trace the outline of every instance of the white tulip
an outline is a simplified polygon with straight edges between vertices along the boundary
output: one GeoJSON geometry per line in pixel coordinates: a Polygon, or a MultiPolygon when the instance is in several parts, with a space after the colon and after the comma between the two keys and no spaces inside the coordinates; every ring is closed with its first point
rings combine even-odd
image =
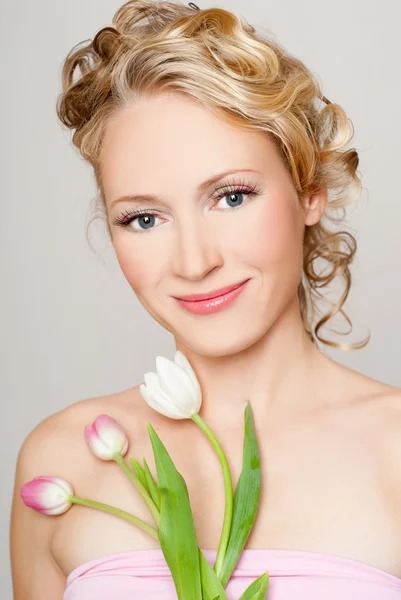
{"type": "Polygon", "coordinates": [[[157,372],[149,372],[144,375],[145,384],[140,384],[140,393],[149,406],[160,413],[168,417],[175,419],[180,419],[191,418],[191,415],[199,412],[202,400],[200,384],[187,358],[181,351],[177,350],[173,361],[161,356],[156,356],[156,366],[157,372]]]}

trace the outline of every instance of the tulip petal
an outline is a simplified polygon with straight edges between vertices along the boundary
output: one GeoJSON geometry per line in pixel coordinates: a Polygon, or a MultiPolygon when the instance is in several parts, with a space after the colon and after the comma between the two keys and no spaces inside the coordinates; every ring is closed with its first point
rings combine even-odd
{"type": "Polygon", "coordinates": [[[100,414],[92,424],[85,427],[84,434],[86,440],[93,453],[99,458],[106,461],[113,460],[116,452],[124,456],[128,449],[128,440],[124,430],[120,424],[112,417],[105,414],[100,414]]]}
{"type": "Polygon", "coordinates": [[[165,409],[169,407],[171,401],[169,397],[163,391],[160,386],[159,378],[157,374],[153,372],[148,372],[144,374],[144,379],[147,390],[152,394],[153,394],[155,390],[159,390],[159,396],[161,396],[161,408],[163,407],[165,409]]]}
{"type": "Polygon", "coordinates": [[[144,383],[140,388],[143,397],[150,407],[168,417],[178,419],[191,418],[191,416],[199,411],[202,401],[202,397],[200,385],[192,368],[187,358],[180,351],[176,351],[175,362],[161,356],[156,356],[156,364],[157,372],[147,372],[144,376],[144,383]]]}
{"type": "Polygon", "coordinates": [[[162,414],[166,416],[179,419],[184,418],[188,418],[188,415],[177,409],[176,402],[164,391],[160,385],[160,379],[156,372],[147,372],[144,376],[146,386],[153,396],[153,405],[144,398],[150,406],[162,414]]]}
{"type": "Polygon", "coordinates": [[[175,353],[175,358],[174,356],[175,363],[185,369],[190,376],[192,380],[195,385],[199,385],[199,382],[195,373],[188,359],[181,351],[177,350],[175,353]]]}
{"type": "Polygon", "coordinates": [[[110,450],[99,437],[93,425],[87,425],[84,430],[85,439],[94,455],[103,460],[111,460],[111,454],[110,450]]]}
{"type": "Polygon", "coordinates": [[[140,384],[139,388],[142,396],[149,406],[158,412],[168,417],[178,419],[187,418],[187,416],[179,412],[170,402],[165,400],[164,393],[160,388],[151,390],[147,388],[145,384],[140,384]]]}
{"type": "Polygon", "coordinates": [[[164,357],[158,355],[156,362],[159,378],[163,388],[172,400],[175,406],[189,417],[196,411],[197,401],[197,396],[196,389],[190,376],[185,369],[175,363],[164,357]]]}
{"type": "Polygon", "coordinates": [[[165,406],[165,402],[161,403],[155,400],[154,396],[155,388],[150,389],[145,384],[140,384],[139,388],[142,396],[149,406],[158,412],[166,416],[169,416],[169,407],[165,406]]]}
{"type": "Polygon", "coordinates": [[[45,476],[41,476],[33,479],[22,486],[20,490],[20,494],[25,505],[45,514],[52,515],[61,514],[70,508],[71,504],[68,498],[74,493],[71,485],[67,482],[57,477],[45,476]]]}
{"type": "Polygon", "coordinates": [[[147,387],[151,390],[156,387],[160,387],[159,377],[158,377],[157,373],[153,372],[146,372],[144,375],[144,380],[147,387]]]}
{"type": "Polygon", "coordinates": [[[68,510],[71,506],[70,502],[65,501],[65,502],[60,503],[56,508],[44,510],[40,511],[44,514],[49,515],[58,515],[62,514],[68,510]]]}
{"type": "Polygon", "coordinates": [[[159,384],[166,394],[175,400],[174,394],[168,384],[169,379],[174,379],[175,373],[173,365],[177,367],[172,361],[166,358],[161,356],[156,356],[156,364],[157,374],[159,378],[159,384]]]}
{"type": "Polygon", "coordinates": [[[153,394],[154,400],[160,404],[162,403],[166,406],[166,410],[168,409],[170,418],[174,418],[179,419],[188,418],[188,414],[187,411],[183,411],[177,402],[173,403],[172,399],[160,388],[155,388],[153,394]]]}
{"type": "Polygon", "coordinates": [[[94,420],[93,426],[101,441],[108,447],[111,452],[118,452],[122,450],[126,441],[126,436],[125,432],[119,423],[112,417],[105,414],[101,414],[94,420]]]}
{"type": "Polygon", "coordinates": [[[177,364],[186,370],[192,381],[196,390],[197,398],[196,408],[196,412],[199,412],[202,402],[202,397],[200,384],[195,372],[192,367],[188,359],[181,351],[177,350],[175,354],[175,358],[174,359],[177,364]]]}
{"type": "Polygon", "coordinates": [[[121,451],[121,455],[123,456],[127,453],[129,445],[128,437],[127,439],[126,437],[125,443],[121,451]]]}

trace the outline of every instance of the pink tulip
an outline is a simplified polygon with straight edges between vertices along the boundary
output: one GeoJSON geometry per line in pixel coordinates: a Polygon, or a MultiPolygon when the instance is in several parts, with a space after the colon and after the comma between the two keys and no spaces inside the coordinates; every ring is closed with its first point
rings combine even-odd
{"type": "Polygon", "coordinates": [[[47,476],[39,476],[28,482],[23,485],[20,490],[21,497],[25,505],[32,508],[37,511],[49,515],[58,515],[64,513],[70,508],[72,504],[68,498],[74,494],[73,489],[69,483],[57,477],[47,476]]]}
{"type": "Polygon", "coordinates": [[[84,431],[85,439],[93,453],[99,458],[106,461],[113,460],[116,453],[124,456],[128,449],[128,441],[125,432],[119,423],[113,418],[104,414],[100,414],[91,425],[86,426],[84,431]]]}

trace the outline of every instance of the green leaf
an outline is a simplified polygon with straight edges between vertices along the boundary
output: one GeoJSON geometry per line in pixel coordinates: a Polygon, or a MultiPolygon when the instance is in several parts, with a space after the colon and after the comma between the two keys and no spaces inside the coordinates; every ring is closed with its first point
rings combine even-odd
{"type": "Polygon", "coordinates": [[[239,600],[266,600],[267,596],[268,587],[269,581],[269,573],[267,572],[260,576],[260,577],[253,581],[240,597],[239,600]]]}
{"type": "Polygon", "coordinates": [[[237,484],[233,500],[233,514],[230,535],[220,577],[221,584],[225,587],[237,563],[255,521],[259,503],[261,481],[260,466],[260,457],[253,422],[251,405],[248,401],[245,411],[245,423],[242,471],[237,484]]]}
{"type": "Polygon", "coordinates": [[[228,600],[224,589],[217,575],[199,548],[199,555],[201,572],[202,586],[202,593],[204,600],[228,600]]]}
{"type": "Polygon", "coordinates": [[[143,458],[144,467],[144,471],[146,478],[150,495],[151,495],[153,501],[157,507],[160,512],[161,504],[161,494],[151,472],[145,458],[143,458]]]}
{"type": "Polygon", "coordinates": [[[139,462],[134,459],[134,458],[130,456],[129,458],[131,462],[133,468],[140,482],[149,494],[150,494],[150,492],[148,486],[147,479],[144,471],[139,462]]]}
{"type": "Polygon", "coordinates": [[[155,461],[159,488],[161,495],[159,538],[164,556],[173,578],[179,600],[202,600],[202,591],[199,552],[191,507],[187,488],[184,478],[177,470],[166,449],[150,423],[146,423],[152,445],[155,461]]]}

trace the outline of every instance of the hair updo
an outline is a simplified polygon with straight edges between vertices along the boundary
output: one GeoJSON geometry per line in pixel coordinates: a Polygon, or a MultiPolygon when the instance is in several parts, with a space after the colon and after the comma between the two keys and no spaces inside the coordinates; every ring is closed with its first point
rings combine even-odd
{"type": "Polygon", "coordinates": [[[148,0],[131,0],[122,6],[113,17],[112,26],[102,28],[94,38],[75,45],[67,56],[62,68],[62,92],[57,101],[57,115],[64,125],[73,131],[72,142],[93,168],[99,195],[97,199],[103,216],[106,211],[100,168],[102,141],[108,119],[117,111],[148,95],[173,91],[196,99],[208,111],[232,125],[265,132],[275,143],[291,176],[300,199],[315,189],[328,188],[328,204],[320,222],[305,228],[302,278],[297,290],[303,323],[310,340],[346,350],[362,348],[368,343],[370,336],[355,344],[342,344],[322,338],[318,330],[339,312],[352,328],[351,322],[342,307],[348,296],[351,284],[350,265],[355,255],[357,244],[353,235],[346,231],[336,231],[323,224],[323,220],[338,222],[335,212],[340,209],[345,215],[345,207],[359,197],[362,187],[357,172],[359,160],[357,151],[353,148],[345,150],[354,133],[352,123],[340,105],[331,102],[322,95],[317,79],[300,60],[292,56],[266,34],[259,33],[241,17],[221,8],[199,9],[173,2],[148,0]],[[345,288],[337,304],[330,302],[319,290],[332,282],[337,277],[344,278],[345,288]],[[329,302],[333,307],[313,325],[318,300],[329,302]],[[323,259],[329,268],[325,273],[316,271],[316,259],[323,259]]]}

